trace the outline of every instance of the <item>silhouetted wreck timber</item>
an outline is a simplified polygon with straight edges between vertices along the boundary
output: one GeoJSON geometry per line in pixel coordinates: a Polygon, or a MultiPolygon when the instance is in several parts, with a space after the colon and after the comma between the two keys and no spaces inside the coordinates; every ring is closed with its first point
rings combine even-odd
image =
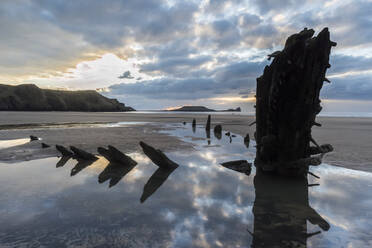
{"type": "Polygon", "coordinates": [[[329,30],[325,28],[315,38],[313,29],[306,29],[289,37],[282,51],[273,53],[269,56],[274,58],[270,66],[265,67],[263,75],[257,79],[256,106],[256,136],[257,148],[255,164],[257,168],[265,171],[276,172],[280,174],[298,176],[307,174],[309,164],[304,160],[316,151],[310,148],[311,129],[315,122],[316,116],[321,110],[319,94],[325,80],[326,71],[329,67],[329,56],[331,47],[337,45],[330,38],[329,30]],[[301,166],[300,161],[305,162],[301,166]],[[296,165],[295,168],[288,165],[296,165]]]}
{"type": "Polygon", "coordinates": [[[195,134],[196,130],[196,121],[197,120],[193,119],[192,124],[192,130],[195,134]]]}
{"type": "Polygon", "coordinates": [[[134,166],[138,163],[135,161],[130,157],[121,152],[113,146],[109,145],[107,150],[106,148],[100,147],[97,148],[98,153],[105,157],[109,162],[114,163],[126,165],[130,166],[134,166]]]}
{"type": "Polygon", "coordinates": [[[58,162],[57,161],[56,168],[63,167],[71,157],[72,156],[62,156],[58,162]]]}
{"type": "Polygon", "coordinates": [[[208,115],[206,126],[206,130],[209,131],[210,130],[211,122],[211,115],[208,115]]]}
{"type": "Polygon", "coordinates": [[[234,160],[236,161],[232,161],[221,163],[222,166],[229,169],[242,173],[247,174],[245,175],[250,175],[251,173],[251,167],[252,165],[246,160],[234,160]]]}
{"type": "Polygon", "coordinates": [[[56,149],[63,155],[61,156],[72,157],[73,155],[73,153],[63,146],[61,145],[56,145],[56,149]]]}
{"type": "Polygon", "coordinates": [[[41,147],[44,148],[48,148],[51,146],[45,143],[41,143],[41,147]]]}
{"type": "Polygon", "coordinates": [[[70,146],[71,151],[73,151],[74,155],[73,154],[74,158],[75,158],[83,160],[97,160],[98,158],[94,155],[90,153],[76,147],[72,146],[70,146]]]}
{"type": "Polygon", "coordinates": [[[169,159],[163,152],[158,149],[156,149],[153,147],[141,141],[140,143],[139,143],[142,148],[144,153],[151,159],[151,161],[161,168],[170,169],[179,167],[178,166],[178,164],[169,159]]]}
{"type": "Polygon", "coordinates": [[[221,135],[222,131],[222,126],[219,124],[215,126],[214,129],[214,133],[220,133],[221,135]]]}
{"type": "Polygon", "coordinates": [[[324,231],[328,231],[330,227],[329,223],[309,205],[308,190],[309,186],[315,186],[308,183],[307,178],[294,178],[280,177],[258,171],[254,177],[255,199],[252,211],[254,215],[254,229],[251,233],[253,237],[251,247],[306,247],[308,238],[324,231]],[[321,230],[314,230],[316,231],[308,234],[308,222],[318,226],[321,230]]]}
{"type": "Polygon", "coordinates": [[[158,168],[149,179],[145,185],[140,200],[141,204],[142,203],[149,197],[154,193],[155,193],[158,188],[166,181],[169,176],[177,167],[176,167],[168,169],[169,168],[158,168]]]}
{"type": "Polygon", "coordinates": [[[135,167],[137,163],[133,160],[132,161],[136,163],[125,163],[127,164],[119,163],[114,163],[110,162],[103,171],[99,174],[98,178],[98,182],[101,183],[106,182],[104,181],[110,180],[109,185],[110,188],[114,186],[124,177],[135,167]]]}
{"type": "Polygon", "coordinates": [[[322,145],[314,147],[312,145],[309,149],[310,155],[312,155],[331,152],[334,150],[332,145],[328,144],[324,144],[322,145]]]}
{"type": "Polygon", "coordinates": [[[83,170],[84,169],[93,164],[96,160],[97,159],[89,159],[91,160],[81,159],[77,158],[78,163],[72,168],[70,175],[73,176],[77,174],[83,170]]]}
{"type": "Polygon", "coordinates": [[[214,129],[214,135],[217,139],[221,139],[222,137],[222,126],[219,124],[215,126],[214,129]]]}
{"type": "Polygon", "coordinates": [[[247,148],[249,148],[250,142],[250,137],[248,132],[244,138],[244,143],[247,148]]]}

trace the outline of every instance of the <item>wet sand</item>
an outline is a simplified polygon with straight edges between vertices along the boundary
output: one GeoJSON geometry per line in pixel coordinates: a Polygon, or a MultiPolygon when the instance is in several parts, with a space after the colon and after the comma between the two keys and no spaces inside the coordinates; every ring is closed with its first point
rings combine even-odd
{"type": "MultiPolygon", "coordinates": [[[[194,117],[198,124],[205,124],[207,113],[201,113],[109,113],[53,112],[0,112],[0,140],[23,138],[33,135],[44,138],[42,141],[32,142],[19,147],[0,150],[0,160],[9,162],[18,159],[34,159],[35,150],[40,150],[40,143],[44,142],[50,144],[75,145],[92,152],[96,151],[97,147],[111,144],[126,152],[131,152],[138,149],[138,142],[142,140],[166,151],[171,151],[183,149],[193,149],[192,145],[176,138],[157,132],[164,128],[164,123],[180,123],[184,121],[190,123],[194,117]],[[104,123],[115,123],[117,122],[141,122],[122,127],[104,128],[104,123]],[[89,127],[81,124],[94,124],[89,127]],[[61,123],[66,126],[54,126],[61,123]],[[75,125],[67,126],[72,123],[75,125]]],[[[314,127],[313,136],[320,144],[329,143],[334,146],[335,151],[325,156],[324,161],[329,164],[354,169],[372,172],[372,118],[318,117],[317,121],[322,124],[322,127],[314,127]]],[[[248,124],[254,121],[254,117],[233,113],[219,114],[212,114],[212,127],[217,124],[222,124],[224,130],[244,136],[249,133],[252,140],[255,127],[248,124]]],[[[55,149],[42,149],[38,156],[53,156],[57,154],[55,149]]]]}

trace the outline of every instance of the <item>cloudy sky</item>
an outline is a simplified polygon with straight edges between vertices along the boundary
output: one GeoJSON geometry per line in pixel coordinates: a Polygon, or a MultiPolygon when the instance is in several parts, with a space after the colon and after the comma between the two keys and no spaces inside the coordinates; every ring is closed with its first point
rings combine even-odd
{"type": "Polygon", "coordinates": [[[261,75],[264,67],[268,63],[266,55],[283,47],[286,37],[307,27],[319,32],[323,27],[329,27],[332,40],[337,42],[338,46],[332,50],[331,67],[327,77],[333,82],[324,86],[322,93],[326,111],[372,111],[372,4],[372,0],[363,1],[339,0],[247,0],[217,0],[189,1],[167,0],[161,1],[147,0],[0,0],[0,50],[0,83],[9,84],[34,83],[44,88],[91,89],[104,89],[105,95],[116,98],[137,109],[160,109],[183,105],[204,105],[219,109],[241,106],[246,112],[252,110],[256,78],[261,75]]]}

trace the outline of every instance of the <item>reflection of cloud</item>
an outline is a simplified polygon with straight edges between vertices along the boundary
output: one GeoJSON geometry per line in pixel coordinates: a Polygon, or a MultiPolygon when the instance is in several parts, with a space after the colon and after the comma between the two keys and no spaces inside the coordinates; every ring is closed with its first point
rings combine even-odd
{"type": "MultiPolygon", "coordinates": [[[[70,178],[68,173],[75,162],[70,162],[63,167],[56,169],[54,165],[58,159],[33,161],[17,164],[17,166],[1,165],[0,179],[3,186],[0,190],[0,200],[2,204],[0,219],[3,223],[11,221],[12,227],[17,228],[17,235],[7,235],[8,227],[3,225],[0,242],[11,245],[17,242],[33,240],[42,244],[47,240],[63,243],[76,240],[88,245],[106,245],[119,246],[123,244],[139,247],[143,246],[204,247],[208,246],[235,247],[250,247],[251,237],[245,230],[252,229],[253,222],[252,207],[255,197],[255,190],[253,186],[253,176],[247,177],[233,171],[221,169],[218,162],[239,159],[242,155],[250,160],[254,157],[242,143],[243,137],[237,136],[237,144],[226,143],[227,139],[219,141],[212,138],[212,142],[220,142],[221,147],[203,148],[205,141],[194,141],[195,150],[166,153],[180,166],[145,204],[140,204],[139,199],[146,181],[157,168],[141,153],[127,154],[139,163],[136,168],[127,175],[121,184],[109,190],[104,187],[99,187],[97,180],[98,170],[103,168],[98,163],[80,172],[79,176],[70,178]],[[191,163],[193,167],[183,166],[191,163]],[[49,228],[52,222],[54,228],[49,228]]],[[[348,242],[359,247],[368,247],[370,224],[366,214],[370,212],[371,200],[369,187],[372,177],[370,173],[366,173],[321,165],[313,171],[321,177],[320,186],[310,188],[310,204],[326,219],[337,225],[321,235],[312,237],[309,241],[318,247],[325,246],[331,242],[338,242],[336,247],[346,246],[348,242]],[[334,193],[343,191],[343,195],[334,193]],[[343,226],[347,224],[348,230],[343,226]]],[[[191,129],[183,129],[168,130],[169,134],[189,141],[184,134],[193,135],[191,129]]],[[[195,135],[203,138],[205,133],[203,128],[197,128],[195,135]]]]}

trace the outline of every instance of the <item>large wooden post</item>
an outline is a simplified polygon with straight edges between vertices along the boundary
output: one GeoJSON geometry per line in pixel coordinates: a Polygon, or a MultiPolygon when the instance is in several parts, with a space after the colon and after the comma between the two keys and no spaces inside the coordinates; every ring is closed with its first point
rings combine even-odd
{"type": "Polygon", "coordinates": [[[286,42],[283,50],[269,55],[269,59],[273,58],[271,65],[265,67],[263,75],[257,79],[256,106],[256,131],[257,151],[255,163],[258,169],[286,175],[306,175],[310,164],[320,164],[319,159],[309,157],[313,154],[327,152],[333,149],[330,145],[318,146],[311,136],[311,129],[313,125],[318,125],[315,120],[316,116],[321,110],[319,94],[324,82],[330,82],[325,76],[327,70],[330,66],[329,61],[329,56],[332,45],[336,47],[336,43],[330,40],[330,33],[326,27],[314,38],[314,30],[306,29],[289,37],[286,42]],[[314,147],[310,147],[310,141],[314,143],[314,147]]]}

